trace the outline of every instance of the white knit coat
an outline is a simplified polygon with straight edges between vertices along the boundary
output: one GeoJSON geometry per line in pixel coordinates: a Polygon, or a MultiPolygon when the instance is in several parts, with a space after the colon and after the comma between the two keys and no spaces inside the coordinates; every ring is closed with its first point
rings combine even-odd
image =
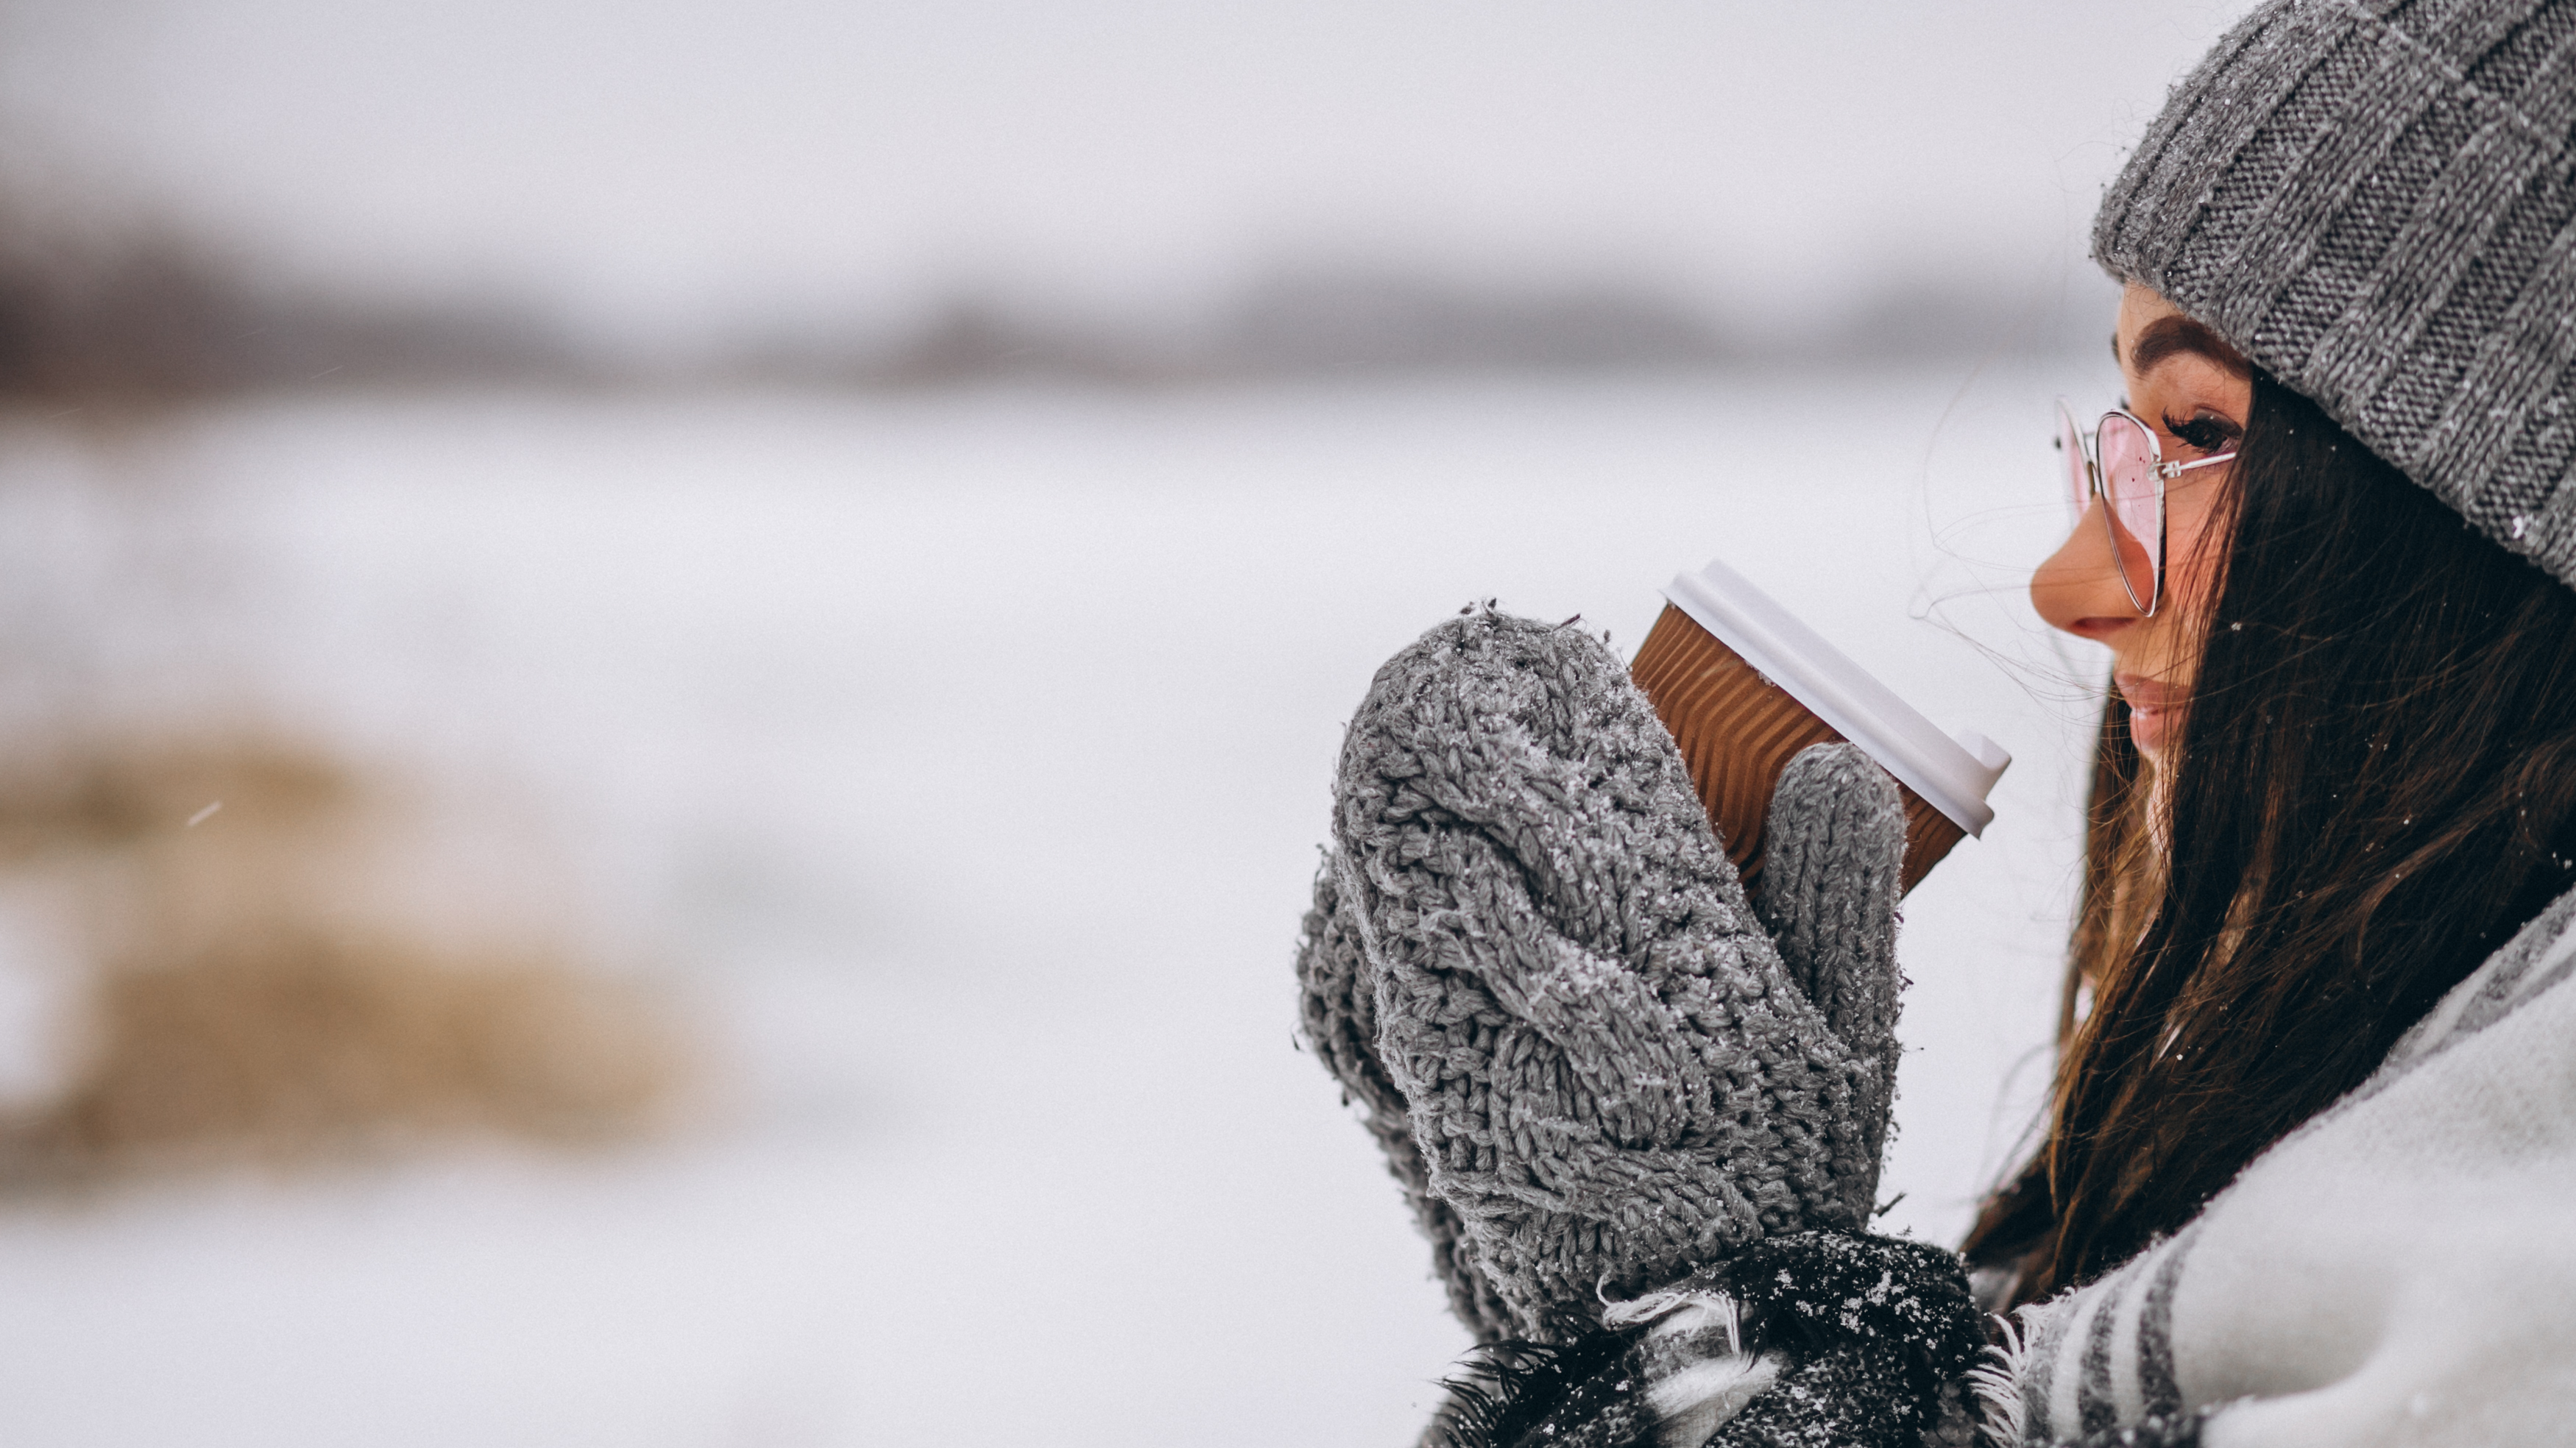
{"type": "Polygon", "coordinates": [[[2201,1414],[2205,1448],[2372,1448],[2376,1445],[2576,1444],[2576,980],[2576,894],[2555,904],[2439,1003],[2362,1086],[2266,1151],[2188,1225],[2105,1278],[2017,1314],[2017,1344],[1981,1376],[1990,1434],[1999,1443],[2051,1444],[2136,1426],[2153,1417],[2201,1414]]]}

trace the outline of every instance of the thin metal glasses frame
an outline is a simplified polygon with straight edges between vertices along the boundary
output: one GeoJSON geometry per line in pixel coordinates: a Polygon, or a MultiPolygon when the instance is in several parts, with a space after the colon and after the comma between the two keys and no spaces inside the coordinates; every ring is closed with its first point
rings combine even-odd
{"type": "Polygon", "coordinates": [[[2189,471],[2230,462],[2238,455],[2234,450],[2189,461],[2165,462],[2155,430],[2133,413],[2117,408],[2105,412],[2090,431],[2077,427],[2070,407],[2061,398],[2057,405],[2060,428],[2056,445],[2063,451],[2072,443],[2076,455],[2069,459],[2069,502],[2080,525],[2082,512],[2095,499],[2101,500],[2105,532],[2123,587],[2133,605],[2145,616],[2154,617],[2161,606],[2167,546],[2166,483],[2189,471]],[[2119,507],[2106,482],[2100,460],[2100,433],[2116,421],[2135,428],[2145,447],[2147,470],[2154,483],[2155,537],[2151,546],[2143,539],[2136,540],[2148,556],[2150,574],[2144,598],[2130,572],[2117,517],[2119,507]]]}

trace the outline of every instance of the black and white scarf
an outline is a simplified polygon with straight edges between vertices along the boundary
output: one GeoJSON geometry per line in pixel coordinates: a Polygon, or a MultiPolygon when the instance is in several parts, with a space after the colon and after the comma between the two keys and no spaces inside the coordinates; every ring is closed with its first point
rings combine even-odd
{"type": "Polygon", "coordinates": [[[1452,1448],[1697,1448],[1735,1444],[1812,1444],[1837,1448],[1912,1448],[1926,1441],[1969,1440],[1962,1381],[1985,1339],[1957,1259],[1949,1252],[1912,1241],[1817,1231],[1767,1240],[1667,1288],[1608,1306],[1598,1329],[1556,1349],[1509,1343],[1489,1350],[1469,1375],[1453,1383],[1454,1400],[1428,1441],[1452,1448]]]}

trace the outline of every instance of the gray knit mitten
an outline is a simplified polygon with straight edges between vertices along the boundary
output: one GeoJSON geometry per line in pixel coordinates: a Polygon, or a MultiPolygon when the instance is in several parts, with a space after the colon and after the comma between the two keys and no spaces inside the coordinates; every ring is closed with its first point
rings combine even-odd
{"type": "Polygon", "coordinates": [[[1821,1227],[1857,1230],[1870,1218],[1896,1061],[1894,927],[1904,822],[1893,782],[1849,745],[1813,748],[1796,758],[1775,793],[1759,922],[1692,788],[1678,749],[1618,660],[1586,632],[1479,611],[1438,626],[1382,667],[1350,727],[1337,773],[1333,839],[1299,951],[1306,1038],[1363,1110],[1430,1237],[1455,1310],[1480,1340],[1568,1341],[1598,1325],[1604,1302],[1665,1285],[1762,1237],[1821,1227]]]}

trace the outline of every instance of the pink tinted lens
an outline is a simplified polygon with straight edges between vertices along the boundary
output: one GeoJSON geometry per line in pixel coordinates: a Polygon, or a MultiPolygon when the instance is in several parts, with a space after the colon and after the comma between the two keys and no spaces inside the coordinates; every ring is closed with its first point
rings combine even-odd
{"type": "Polygon", "coordinates": [[[2113,538],[2123,574],[2134,597],[2146,606],[2153,603],[2163,544],[2155,442],[2144,426],[2116,412],[2103,418],[2096,437],[2103,489],[2108,502],[2113,538]]]}
{"type": "Polygon", "coordinates": [[[2071,415],[2062,404],[2058,410],[2059,429],[2057,442],[2064,470],[2071,519],[2079,519],[2089,503],[2091,490],[2086,458],[2081,435],[2071,415]]]}

